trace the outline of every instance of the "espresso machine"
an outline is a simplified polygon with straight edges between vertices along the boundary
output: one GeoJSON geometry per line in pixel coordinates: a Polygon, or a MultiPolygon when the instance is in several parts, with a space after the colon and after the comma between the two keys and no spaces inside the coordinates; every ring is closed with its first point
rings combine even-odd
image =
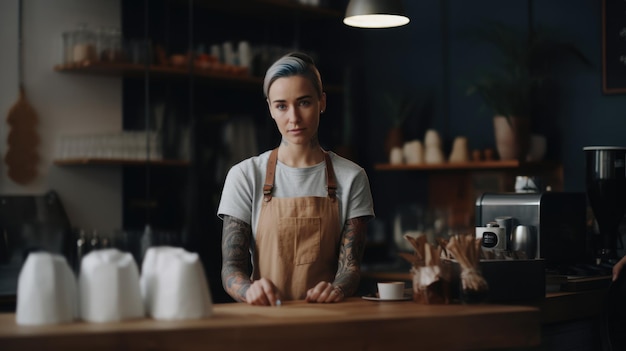
{"type": "Polygon", "coordinates": [[[599,231],[595,246],[596,259],[602,262],[613,263],[617,260],[617,244],[621,239],[619,232],[619,227],[624,215],[626,207],[626,147],[606,146],[589,146],[582,148],[585,154],[586,186],[587,198],[596,220],[599,231]]]}
{"type": "MultiPolygon", "coordinates": [[[[587,258],[585,217],[586,211],[586,200],[584,192],[541,192],[525,193],[485,193],[479,196],[476,201],[476,227],[482,227],[490,221],[496,221],[500,218],[510,218],[510,228],[512,229],[519,225],[526,226],[530,231],[536,242],[536,253],[528,253],[530,258],[546,260],[546,267],[550,269],[586,262],[587,258]]],[[[513,247],[512,241],[506,246],[513,247]]],[[[508,239],[512,239],[511,234],[508,239]]]]}

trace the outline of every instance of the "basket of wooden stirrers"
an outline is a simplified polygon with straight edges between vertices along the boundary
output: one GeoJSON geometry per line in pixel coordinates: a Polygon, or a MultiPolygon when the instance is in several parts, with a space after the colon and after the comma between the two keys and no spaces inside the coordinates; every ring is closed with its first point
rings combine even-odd
{"type": "Polygon", "coordinates": [[[446,248],[451,258],[455,259],[459,263],[460,269],[460,289],[459,293],[461,302],[466,303],[478,303],[484,301],[487,296],[489,288],[487,281],[484,278],[480,269],[481,239],[478,239],[471,235],[456,235],[451,237],[446,246],[446,248]]]}
{"type": "Polygon", "coordinates": [[[442,251],[444,247],[440,245],[433,245],[427,242],[426,236],[420,236],[415,238],[409,235],[403,237],[410,243],[414,250],[413,254],[405,253],[398,253],[412,265],[411,270],[412,276],[413,298],[414,302],[424,304],[447,304],[450,300],[450,275],[451,269],[450,265],[445,263],[441,258],[442,251]]]}

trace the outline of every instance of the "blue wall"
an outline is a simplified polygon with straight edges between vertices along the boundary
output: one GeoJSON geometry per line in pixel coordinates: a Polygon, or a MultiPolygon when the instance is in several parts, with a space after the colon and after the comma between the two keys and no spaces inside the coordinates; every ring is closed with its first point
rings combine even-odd
{"type": "Polygon", "coordinates": [[[492,49],[475,45],[461,36],[465,29],[475,26],[486,20],[496,20],[527,29],[530,8],[534,26],[555,28],[561,40],[574,43],[593,63],[592,69],[581,65],[569,67],[558,74],[559,94],[554,113],[545,116],[541,125],[535,124],[533,128],[549,135],[547,158],[563,163],[566,191],[584,191],[584,162],[582,148],[587,145],[626,145],[626,94],[603,94],[602,86],[602,0],[535,0],[529,8],[528,0],[421,0],[403,2],[411,22],[405,27],[377,30],[349,29],[364,50],[355,67],[363,72],[363,95],[359,101],[361,117],[369,121],[368,142],[362,146],[375,163],[386,162],[387,158],[383,150],[384,131],[392,124],[389,115],[390,110],[383,97],[386,91],[416,93],[425,99],[427,90],[433,94],[433,111],[421,113],[418,130],[409,128],[406,133],[421,134],[425,125],[440,130],[448,149],[454,137],[461,135],[468,136],[471,148],[494,147],[491,110],[484,109],[479,97],[466,95],[461,80],[467,78],[477,69],[493,62],[492,49]]]}

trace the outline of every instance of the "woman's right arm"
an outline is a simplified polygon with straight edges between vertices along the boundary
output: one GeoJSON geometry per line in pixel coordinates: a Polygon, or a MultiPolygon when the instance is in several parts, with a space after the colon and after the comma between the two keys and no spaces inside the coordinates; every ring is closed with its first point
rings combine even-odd
{"type": "Polygon", "coordinates": [[[612,281],[616,281],[618,278],[620,274],[621,270],[626,269],[626,268],[623,267],[626,265],[626,256],[624,256],[613,266],[612,271],[612,281]]]}
{"type": "Polygon", "coordinates": [[[250,253],[250,248],[252,235],[251,230],[251,225],[237,218],[225,215],[223,217],[222,256],[222,269],[221,274],[223,286],[227,293],[237,301],[246,302],[246,292],[250,288],[251,284],[249,268],[251,260],[250,253]]]}

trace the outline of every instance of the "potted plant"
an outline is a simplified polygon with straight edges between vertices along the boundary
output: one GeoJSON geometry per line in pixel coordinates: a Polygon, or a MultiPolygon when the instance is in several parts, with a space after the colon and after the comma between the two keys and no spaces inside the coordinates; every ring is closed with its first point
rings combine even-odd
{"type": "Polygon", "coordinates": [[[494,129],[497,149],[501,159],[514,159],[525,160],[528,152],[532,117],[537,108],[545,107],[551,101],[546,101],[547,91],[551,86],[550,81],[555,68],[569,60],[575,60],[590,66],[590,61],[572,44],[558,41],[550,37],[545,29],[525,31],[497,22],[487,22],[483,25],[467,32],[471,37],[492,45],[499,51],[501,61],[488,69],[481,69],[468,86],[467,95],[478,94],[494,114],[494,129]]]}

